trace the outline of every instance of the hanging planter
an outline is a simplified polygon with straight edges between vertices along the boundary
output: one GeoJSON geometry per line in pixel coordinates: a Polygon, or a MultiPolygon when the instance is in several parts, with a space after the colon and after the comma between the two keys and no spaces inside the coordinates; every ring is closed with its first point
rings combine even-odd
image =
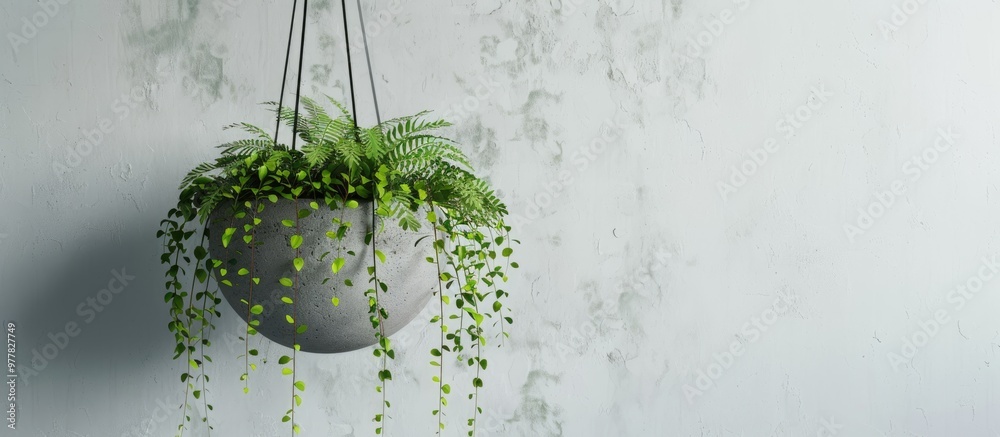
{"type": "MultiPolygon", "coordinates": [[[[231,240],[226,247],[221,243],[209,245],[212,259],[229,260],[235,266],[254,266],[254,277],[261,279],[251,287],[251,280],[220,288],[223,296],[244,321],[258,320],[257,331],[272,341],[291,348],[297,343],[304,352],[327,353],[346,352],[374,345],[376,341],[369,318],[369,302],[360,287],[367,285],[370,276],[367,270],[373,255],[372,247],[364,242],[371,231],[372,201],[361,202],[358,207],[335,210],[327,208],[312,209],[310,205],[323,203],[322,199],[280,200],[257,214],[248,214],[239,220],[235,219],[233,205],[217,207],[209,219],[211,235],[225,235],[229,228],[234,233],[253,224],[253,216],[262,221],[254,228],[252,245],[239,238],[231,240]],[[286,319],[282,298],[289,294],[281,279],[296,277],[294,261],[285,251],[293,235],[301,235],[302,241],[299,251],[304,264],[299,275],[297,323],[308,327],[307,331],[297,335],[286,319]],[[353,224],[341,239],[330,234],[333,222],[353,224]],[[282,225],[282,221],[294,219],[303,209],[309,214],[298,221],[298,230],[282,225]],[[334,275],[332,261],[339,258],[345,261],[334,275]],[[245,302],[251,301],[260,306],[250,312],[245,302]]],[[[375,231],[376,244],[386,256],[386,263],[379,265],[380,280],[395,285],[393,292],[383,294],[380,304],[391,317],[383,321],[386,336],[391,336],[413,320],[428,302],[438,287],[436,268],[425,259],[434,255],[430,231],[408,232],[395,225],[383,221],[375,231]]]]}
{"type": "MultiPolygon", "coordinates": [[[[301,431],[294,413],[307,387],[297,374],[295,365],[298,352],[337,353],[372,346],[381,367],[374,379],[374,395],[381,397],[380,409],[374,416],[375,434],[384,435],[389,402],[384,387],[392,378],[391,363],[396,354],[390,336],[415,318],[430,300],[437,313],[428,321],[439,334],[439,343],[429,351],[432,377],[438,388],[438,400],[427,409],[439,419],[435,433],[445,428],[444,413],[452,387],[445,382],[446,369],[467,365],[470,376],[468,395],[474,406],[467,419],[470,435],[476,435],[476,421],[482,409],[477,400],[488,364],[483,348],[496,339],[503,339],[512,320],[505,305],[507,270],[519,267],[509,259],[513,251],[506,208],[485,181],[477,177],[461,148],[435,133],[449,123],[428,118],[426,112],[382,122],[375,99],[376,126],[362,129],[356,124],[351,74],[351,110],[329,98],[335,113],[314,100],[301,96],[302,54],[294,107],[272,104],[278,122],[274,134],[247,123],[231,124],[251,137],[221,145],[220,157],[195,167],[182,181],[177,206],[169,211],[157,235],[163,239],[162,263],[167,266],[164,298],[171,318],[168,328],[175,338],[174,358],[188,363],[180,379],[185,385],[184,416],[178,429],[182,436],[197,412],[206,423],[213,408],[208,399],[211,334],[224,299],[245,322],[244,348],[239,355],[244,367],[233,375],[244,382],[244,393],[250,393],[250,381],[263,360],[249,339],[259,334],[289,349],[276,362],[292,387],[291,405],[281,418],[293,435],[301,431]],[[278,142],[283,123],[292,129],[291,146],[278,142]]],[[[308,3],[304,1],[301,40],[305,42],[305,19],[308,3]]]]}

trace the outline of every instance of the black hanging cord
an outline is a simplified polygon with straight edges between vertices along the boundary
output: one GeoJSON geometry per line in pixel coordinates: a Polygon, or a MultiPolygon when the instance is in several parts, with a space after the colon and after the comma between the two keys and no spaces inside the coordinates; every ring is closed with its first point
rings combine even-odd
{"type": "Polygon", "coordinates": [[[346,51],[349,80],[349,85],[351,97],[352,117],[353,115],[355,126],[355,133],[357,137],[357,121],[358,115],[356,107],[356,98],[354,88],[353,72],[349,34],[349,29],[347,19],[346,0],[341,0],[342,6],[344,30],[346,51]]]}
{"type": "Polygon", "coordinates": [[[300,48],[300,53],[298,71],[296,96],[293,127],[293,131],[292,150],[295,150],[296,143],[298,135],[299,106],[301,94],[303,67],[307,22],[308,0],[303,0],[304,5],[302,13],[302,26],[300,48]]]}
{"type": "Polygon", "coordinates": [[[369,50],[363,11],[361,4],[361,0],[356,0],[357,4],[359,20],[362,34],[368,71],[370,82],[376,118],[378,124],[381,125],[381,120],[374,79],[369,50]]]}
{"type": "Polygon", "coordinates": [[[278,143],[278,135],[280,131],[281,121],[281,110],[285,93],[285,89],[291,52],[291,48],[294,32],[294,27],[297,5],[298,0],[294,0],[291,17],[291,21],[284,65],[282,83],[277,110],[277,119],[274,140],[275,147],[278,143]]]}
{"type": "MultiPolygon", "coordinates": [[[[298,136],[299,104],[300,105],[305,42],[308,0],[303,0],[302,24],[298,71],[296,91],[296,100],[294,112],[292,150],[295,150],[298,136]]],[[[288,67],[290,60],[292,43],[294,32],[295,16],[298,0],[293,0],[293,8],[291,19],[282,80],[281,92],[279,97],[274,141],[277,146],[281,123],[281,114],[287,81],[288,67]]],[[[368,43],[362,6],[360,0],[356,0],[364,47],[377,124],[381,125],[381,118],[368,43]]],[[[352,115],[355,120],[355,128],[357,128],[357,114],[356,96],[353,75],[353,66],[350,47],[350,41],[346,5],[346,0],[341,0],[342,8],[350,92],[351,100],[352,115]]]]}

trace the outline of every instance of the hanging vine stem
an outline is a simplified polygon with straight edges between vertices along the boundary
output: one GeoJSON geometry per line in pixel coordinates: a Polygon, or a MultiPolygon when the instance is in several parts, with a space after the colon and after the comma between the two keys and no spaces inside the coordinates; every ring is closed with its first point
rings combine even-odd
{"type": "MultiPolygon", "coordinates": [[[[192,369],[198,369],[199,365],[192,358],[192,353],[195,349],[192,343],[197,340],[197,337],[192,337],[190,328],[193,324],[192,320],[195,316],[194,311],[194,304],[196,275],[192,275],[192,280],[190,289],[188,293],[188,310],[184,312],[187,319],[187,325],[188,329],[185,329],[186,356],[188,364],[187,379],[189,382],[194,378],[190,373],[192,369]]],[[[190,422],[190,416],[188,415],[190,390],[194,387],[192,383],[188,382],[185,389],[184,405],[183,410],[184,418],[184,423],[190,422]]],[[[197,260],[195,266],[196,272],[200,267],[202,258],[196,256],[197,260]]],[[[179,435],[183,436],[184,427],[183,426],[179,435]]],[[[204,241],[205,235],[203,231],[202,241],[204,241]]]]}
{"type": "MultiPolygon", "coordinates": [[[[489,284],[491,286],[495,298],[493,310],[500,316],[501,336],[501,346],[505,346],[505,340],[509,335],[506,331],[506,317],[504,315],[504,306],[500,299],[507,295],[506,291],[497,288],[496,281],[496,276],[500,275],[500,279],[504,282],[508,280],[506,272],[509,268],[501,270],[501,267],[490,263],[490,260],[495,260],[496,256],[496,250],[491,250],[486,261],[488,267],[491,272],[487,275],[491,277],[489,284]]],[[[489,230],[491,240],[499,246],[504,243],[506,239],[502,236],[499,237],[495,236],[493,230],[489,230]]],[[[505,250],[502,252],[509,263],[509,255],[512,253],[505,250]]],[[[504,224],[499,224],[503,228],[504,224]]]]}
{"type": "MultiPolygon", "coordinates": [[[[439,391],[438,408],[431,413],[437,415],[438,423],[437,435],[440,435],[445,426],[443,420],[443,408],[446,404],[445,396],[451,387],[444,383],[444,353],[448,349],[444,343],[447,330],[445,323],[445,309],[446,297],[443,290],[440,252],[445,250],[444,241],[439,238],[437,217],[434,208],[434,204],[431,200],[427,219],[433,227],[435,257],[434,260],[437,271],[439,306],[440,314],[436,317],[440,327],[440,349],[431,349],[431,355],[441,361],[431,361],[431,365],[436,365],[439,369],[439,373],[434,379],[438,383],[439,391]]],[[[431,323],[435,322],[432,318],[431,323]]]]}
{"type": "MultiPolygon", "coordinates": [[[[183,297],[176,292],[183,288],[178,279],[180,268],[180,255],[183,249],[183,241],[185,237],[184,226],[170,218],[177,217],[183,219],[183,215],[176,209],[171,209],[168,214],[168,218],[160,222],[165,228],[156,235],[164,237],[165,252],[161,257],[161,264],[171,264],[164,276],[171,279],[166,284],[169,291],[164,295],[164,300],[171,304],[170,310],[171,320],[169,327],[170,331],[174,332],[176,343],[174,359],[179,358],[183,353],[185,348],[184,335],[186,328],[180,319],[181,309],[183,305],[183,297]],[[170,259],[171,251],[174,257],[172,264],[170,259]]],[[[186,414],[187,392],[185,392],[185,400],[182,406],[182,419],[178,429],[178,436],[182,436],[186,423],[186,414]]],[[[185,371],[181,375],[181,382],[186,383],[188,373],[189,363],[185,363],[185,371]]]]}
{"type": "Polygon", "coordinates": [[[209,258],[207,251],[203,249],[206,240],[209,240],[210,230],[206,225],[202,233],[202,241],[195,250],[196,259],[205,259],[203,268],[195,267],[194,278],[199,282],[205,284],[204,290],[195,296],[195,300],[200,300],[202,305],[200,311],[197,315],[201,323],[198,336],[199,346],[198,350],[201,360],[198,361],[201,373],[199,377],[201,384],[201,389],[193,392],[195,399],[202,398],[204,409],[202,421],[208,425],[208,436],[213,428],[208,422],[209,412],[213,407],[208,402],[208,394],[206,386],[209,378],[206,372],[207,363],[212,362],[211,357],[205,354],[205,347],[210,345],[209,334],[214,327],[212,319],[216,312],[217,298],[210,290],[209,273],[220,265],[220,261],[209,258]],[[212,300],[212,306],[208,305],[208,300],[212,300]]]}
{"type": "MultiPolygon", "coordinates": [[[[473,380],[474,392],[474,413],[470,423],[472,427],[472,436],[475,436],[478,423],[478,416],[481,412],[479,405],[479,390],[483,385],[480,372],[484,367],[486,363],[482,358],[482,347],[486,342],[483,336],[483,330],[481,326],[483,320],[479,308],[479,303],[483,298],[479,292],[479,284],[484,280],[481,267],[477,268],[474,265],[475,271],[473,285],[469,290],[472,296],[475,312],[478,317],[475,317],[474,334],[470,336],[470,340],[475,342],[476,346],[476,356],[475,361],[476,375],[473,380]]],[[[479,244],[476,251],[477,261],[485,261],[487,257],[484,252],[483,234],[475,229],[472,233],[472,240],[479,244]]]]}
{"type": "Polygon", "coordinates": [[[291,375],[293,382],[291,392],[291,407],[286,416],[291,424],[291,430],[293,436],[301,430],[295,419],[295,407],[303,402],[295,390],[304,390],[304,384],[297,380],[296,366],[297,353],[300,348],[297,339],[298,333],[304,333],[307,328],[306,325],[297,325],[298,315],[297,311],[298,301],[298,291],[301,284],[300,272],[304,265],[304,260],[301,256],[300,247],[303,241],[300,220],[304,215],[299,209],[299,200],[297,196],[294,200],[295,218],[295,234],[290,239],[290,245],[294,252],[293,266],[295,270],[293,274],[293,295],[290,302],[285,298],[281,299],[286,303],[292,303],[292,314],[288,320],[292,327],[293,348],[291,357],[284,356],[279,360],[279,364],[286,364],[291,361],[291,369],[283,369],[283,373],[291,375]]]}
{"type": "Polygon", "coordinates": [[[165,276],[171,279],[165,283],[169,291],[163,296],[166,302],[171,303],[169,328],[175,335],[176,344],[174,360],[184,354],[186,359],[185,370],[180,377],[185,386],[185,394],[182,406],[182,419],[178,427],[178,436],[182,436],[190,419],[189,415],[191,391],[194,387],[195,378],[191,373],[192,368],[197,369],[204,359],[196,360],[191,355],[199,351],[193,344],[201,338],[204,326],[204,318],[198,312],[194,304],[196,293],[196,280],[200,278],[205,279],[207,275],[201,266],[208,253],[203,246],[207,237],[203,231],[201,242],[195,249],[196,260],[191,285],[188,291],[183,291],[179,276],[185,272],[180,266],[181,259],[190,264],[190,257],[182,254],[188,253],[184,244],[196,231],[186,231],[186,225],[197,215],[187,201],[191,192],[185,190],[177,208],[171,209],[166,220],[160,221],[164,229],[158,231],[157,236],[164,238],[165,253],[161,257],[161,263],[172,263],[165,276]],[[197,337],[192,334],[194,320],[201,320],[202,326],[197,337]],[[184,300],[186,296],[188,299],[186,311],[184,300]],[[171,220],[176,217],[181,221],[171,220]]]}
{"type": "MultiPolygon", "coordinates": [[[[250,275],[251,279],[248,283],[248,297],[244,302],[247,307],[247,328],[243,337],[245,345],[245,370],[241,378],[244,383],[244,393],[249,394],[249,370],[256,370],[256,365],[250,362],[249,357],[259,355],[259,350],[249,348],[249,337],[257,333],[255,326],[259,325],[259,320],[255,320],[253,316],[263,314],[263,306],[253,304],[254,286],[260,280],[256,276],[256,226],[261,222],[257,215],[263,204],[258,202],[252,203],[248,201],[244,205],[252,211],[251,222],[244,226],[244,241],[249,247],[251,258],[249,269],[240,269],[237,273],[238,277],[250,275]]],[[[227,248],[237,228],[231,227],[226,230],[222,240],[223,246],[227,248]]],[[[232,281],[225,279],[219,283],[232,287],[232,281]]],[[[246,216],[246,211],[242,211],[234,217],[246,216]]],[[[223,271],[221,276],[225,277],[228,271],[223,271]]]]}
{"type": "Polygon", "coordinates": [[[389,339],[385,334],[384,319],[390,317],[380,305],[380,290],[387,293],[388,285],[378,280],[378,261],[385,262],[386,257],[377,247],[377,218],[381,193],[385,188],[387,177],[381,168],[372,179],[372,212],[370,242],[372,249],[372,265],[369,272],[372,277],[373,287],[368,290],[370,299],[369,312],[373,313],[370,321],[377,330],[376,335],[378,342],[374,354],[381,359],[382,368],[378,375],[380,384],[376,389],[382,396],[381,414],[376,414],[374,421],[378,424],[376,428],[376,434],[385,435],[386,415],[386,410],[390,405],[387,399],[386,381],[393,379],[386,360],[395,356],[389,339]]]}
{"type": "MultiPolygon", "coordinates": [[[[460,328],[469,334],[470,341],[475,342],[476,358],[468,358],[468,365],[476,367],[476,375],[473,379],[473,392],[468,397],[474,401],[474,415],[468,422],[468,426],[473,428],[469,435],[474,437],[476,429],[476,420],[480,409],[478,405],[478,389],[483,385],[480,377],[481,357],[481,345],[483,341],[481,325],[483,318],[478,309],[478,275],[480,270],[473,265],[470,266],[469,258],[473,256],[479,256],[480,251],[476,250],[470,254],[460,236],[455,253],[458,258],[458,263],[453,265],[457,281],[459,297],[464,303],[462,307],[462,317],[467,311],[474,320],[468,328],[460,328]],[[466,280],[463,286],[461,278],[461,272],[465,272],[466,280]],[[465,305],[472,305],[472,311],[465,305]],[[470,268],[474,269],[471,273],[470,268]]],[[[471,242],[475,240],[475,231],[466,231],[464,235],[465,240],[470,242],[468,247],[472,247],[471,242]]]]}

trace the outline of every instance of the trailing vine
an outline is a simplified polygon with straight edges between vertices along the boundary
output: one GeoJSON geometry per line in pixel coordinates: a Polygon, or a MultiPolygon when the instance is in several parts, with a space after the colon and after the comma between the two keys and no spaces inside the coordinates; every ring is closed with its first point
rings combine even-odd
{"type": "MultiPolygon", "coordinates": [[[[219,312],[221,286],[244,291],[240,310],[246,317],[241,379],[246,394],[259,350],[250,347],[249,337],[257,334],[266,308],[254,294],[263,276],[257,253],[263,243],[259,233],[285,232],[291,274],[277,281],[288,292],[280,296],[292,340],[292,350],[278,360],[282,375],[291,377],[291,405],[281,418],[293,436],[302,431],[295,414],[307,385],[297,375],[298,339],[311,329],[299,319],[307,239],[303,226],[317,210],[340,211],[339,217],[327,222],[326,238],[338,242],[337,249],[320,255],[317,261],[330,266],[322,286],[351,293],[355,286],[351,279],[335,280],[351,256],[367,264],[369,286],[363,288],[374,338],[373,354],[379,361],[376,390],[382,401],[374,420],[376,436],[385,434],[391,406],[387,386],[393,377],[389,365],[396,352],[384,324],[392,316],[383,305],[383,297],[406,284],[385,283],[378,269],[388,261],[379,241],[379,233],[388,226],[415,233],[429,224],[433,240],[425,260],[437,268],[436,314],[429,322],[440,330],[439,343],[430,350],[439,395],[434,413],[439,435],[446,425],[445,411],[452,388],[445,380],[445,368],[449,358],[466,365],[472,374],[467,395],[475,408],[467,421],[469,436],[476,435],[478,417],[483,413],[479,398],[488,364],[484,347],[489,345],[487,328],[497,327],[501,345],[513,320],[504,302],[508,294],[499,285],[507,280],[508,269],[519,267],[509,259],[513,252],[509,226],[503,223],[508,211],[486,182],[475,176],[463,151],[435,131],[450,125],[446,121],[426,119],[427,112],[386,121],[369,128],[359,128],[346,108],[330,98],[339,113],[331,117],[319,103],[303,97],[303,113],[271,103],[280,121],[292,127],[295,137],[303,143],[301,150],[287,147],[256,126],[240,123],[229,126],[253,136],[221,145],[221,157],[198,166],[184,177],[177,206],[169,211],[157,235],[163,239],[164,252],[160,260],[167,266],[164,298],[171,317],[168,327],[175,337],[174,359],[186,358],[186,370],[180,375],[186,392],[178,435],[183,435],[190,422],[188,393],[202,402],[204,422],[214,408],[207,400],[209,378],[204,365],[211,361],[209,337],[219,312]],[[354,224],[344,220],[344,211],[371,207],[371,229],[364,234],[364,244],[372,252],[370,261],[356,257],[362,247],[343,247],[354,224]],[[281,217],[279,227],[269,222],[263,211],[279,203],[294,206],[294,217],[281,217]],[[209,221],[225,220],[222,235],[210,235],[209,221]],[[247,256],[247,265],[240,265],[232,252],[247,256]],[[191,288],[184,288],[180,279],[191,276],[191,288]],[[234,238],[246,244],[231,248],[234,238]],[[449,322],[458,321],[458,329],[452,330],[449,322]],[[192,239],[201,229],[200,240],[192,239]]],[[[330,311],[339,311],[339,297],[332,297],[330,311]]]]}

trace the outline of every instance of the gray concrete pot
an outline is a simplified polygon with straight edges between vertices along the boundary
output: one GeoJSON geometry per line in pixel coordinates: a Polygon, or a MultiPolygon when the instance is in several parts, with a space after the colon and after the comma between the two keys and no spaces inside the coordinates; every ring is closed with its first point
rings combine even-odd
{"type": "MultiPolygon", "coordinates": [[[[299,275],[296,323],[308,325],[308,331],[295,337],[303,352],[336,353],[360,349],[376,344],[375,330],[369,321],[368,302],[363,293],[371,286],[367,270],[373,259],[371,246],[364,244],[364,235],[371,230],[371,205],[370,201],[355,209],[332,211],[324,207],[299,221],[303,242],[299,249],[305,265],[299,275]],[[354,225],[341,242],[326,236],[327,231],[335,230],[332,220],[341,217],[354,225]],[[337,275],[332,273],[331,265],[340,248],[347,262],[337,275]],[[332,304],[332,297],[339,297],[339,307],[332,304]],[[344,279],[352,279],[353,287],[344,285],[344,279]],[[347,250],[353,250],[357,256],[346,255],[347,250]],[[321,262],[321,255],[330,252],[321,262]]],[[[390,316],[383,321],[386,336],[399,331],[422,311],[437,288],[437,267],[425,260],[433,254],[433,238],[420,239],[433,231],[426,225],[420,232],[404,231],[394,223],[386,223],[376,237],[377,248],[386,255],[386,263],[378,263],[378,278],[389,286],[389,291],[380,294],[380,303],[390,316]]],[[[298,209],[309,208],[309,200],[299,200],[297,208],[293,201],[283,199],[276,203],[265,202],[266,209],[256,217],[263,220],[256,230],[257,247],[253,256],[253,276],[260,277],[260,284],[253,286],[253,303],[264,306],[264,313],[252,317],[260,322],[257,331],[274,342],[289,347],[293,346],[293,326],[286,321],[286,314],[292,314],[292,306],[281,301],[282,296],[292,297],[292,290],[278,283],[282,277],[294,278],[293,251],[288,243],[294,229],[282,225],[281,220],[294,218],[298,209]]],[[[234,282],[232,287],[220,284],[222,294],[242,319],[247,320],[247,306],[241,300],[250,300],[250,276],[237,276],[236,272],[242,267],[250,268],[251,250],[242,238],[244,225],[252,220],[251,215],[241,220],[234,219],[229,206],[220,206],[210,216],[211,243],[209,250],[212,257],[221,260],[235,260],[236,264],[229,264],[227,278],[234,282]],[[222,246],[221,238],[228,226],[238,228],[227,249],[222,246]]]]}

